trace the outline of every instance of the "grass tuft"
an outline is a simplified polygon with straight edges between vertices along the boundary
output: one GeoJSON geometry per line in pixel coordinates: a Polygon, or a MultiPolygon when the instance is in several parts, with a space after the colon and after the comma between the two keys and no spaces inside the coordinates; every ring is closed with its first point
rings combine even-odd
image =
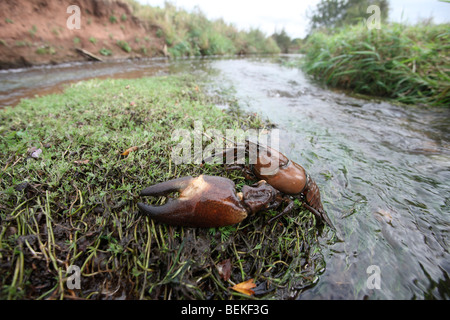
{"type": "Polygon", "coordinates": [[[450,80],[450,41],[449,24],[405,26],[401,24],[394,23],[382,26],[381,30],[373,29],[369,31],[365,25],[346,26],[331,34],[323,32],[315,32],[308,38],[304,49],[306,53],[303,65],[304,70],[320,82],[330,86],[353,90],[354,92],[394,99],[403,103],[439,106],[450,106],[449,84],[450,80]]]}

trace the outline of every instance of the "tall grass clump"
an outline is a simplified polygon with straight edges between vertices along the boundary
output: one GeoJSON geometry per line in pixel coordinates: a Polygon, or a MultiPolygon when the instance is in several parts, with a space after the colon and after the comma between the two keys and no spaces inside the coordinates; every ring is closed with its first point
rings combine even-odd
{"type": "Polygon", "coordinates": [[[314,33],[306,40],[305,51],[305,58],[302,65],[305,71],[321,82],[330,86],[353,90],[354,92],[391,98],[404,103],[413,104],[422,104],[438,106],[450,106],[450,57],[449,53],[450,45],[450,24],[435,25],[429,24],[419,24],[410,26],[394,23],[388,25],[384,25],[378,30],[374,29],[370,30],[364,25],[344,26],[332,34],[322,31],[314,33]]]}
{"type": "Polygon", "coordinates": [[[132,8],[133,12],[138,18],[154,27],[158,28],[156,35],[164,38],[169,52],[172,57],[216,55],[248,54],[263,53],[279,53],[280,50],[276,43],[271,37],[267,37],[264,33],[257,29],[253,29],[249,31],[238,30],[234,25],[228,24],[221,19],[213,20],[209,20],[206,16],[199,8],[195,8],[192,12],[179,8],[167,1],[163,8],[146,5],[142,5],[133,0],[125,0],[132,8]]]}

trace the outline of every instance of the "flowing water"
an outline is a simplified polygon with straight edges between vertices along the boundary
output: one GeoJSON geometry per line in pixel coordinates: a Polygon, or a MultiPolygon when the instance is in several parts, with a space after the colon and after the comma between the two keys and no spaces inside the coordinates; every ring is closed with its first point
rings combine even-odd
{"type": "Polygon", "coordinates": [[[280,130],[280,150],[295,161],[303,165],[319,185],[325,209],[336,227],[339,240],[331,243],[324,238],[322,251],[326,264],[326,269],[315,286],[301,294],[300,299],[422,299],[427,298],[450,299],[450,239],[450,110],[434,109],[413,106],[403,107],[382,101],[353,98],[341,92],[324,89],[313,83],[298,69],[283,66],[279,59],[290,60],[290,56],[279,57],[181,60],[173,62],[154,60],[136,62],[126,61],[107,64],[83,64],[0,72],[0,105],[13,104],[21,97],[42,93],[60,91],[62,83],[93,77],[122,77],[131,78],[166,73],[195,72],[208,78],[208,89],[219,92],[232,92],[244,109],[258,113],[277,125],[280,130]]]}

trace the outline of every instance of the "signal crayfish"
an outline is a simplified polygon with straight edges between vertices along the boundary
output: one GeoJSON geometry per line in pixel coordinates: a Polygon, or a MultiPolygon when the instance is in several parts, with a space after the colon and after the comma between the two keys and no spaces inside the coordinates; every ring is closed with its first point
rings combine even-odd
{"type": "Polygon", "coordinates": [[[203,175],[196,178],[190,177],[184,177],[164,182],[145,188],[139,195],[144,196],[166,196],[170,193],[179,192],[179,197],[175,199],[169,199],[164,205],[156,206],[138,203],[139,210],[154,220],[173,225],[192,227],[218,227],[235,224],[244,220],[247,216],[264,210],[275,209],[279,208],[282,203],[287,203],[282,212],[270,219],[269,223],[292,211],[294,207],[294,199],[299,199],[305,208],[314,214],[320,223],[324,223],[334,229],[333,225],[323,208],[318,186],[302,166],[291,160],[278,151],[267,146],[252,142],[246,139],[245,144],[226,149],[220,154],[213,155],[202,162],[207,163],[217,157],[238,159],[238,153],[253,157],[251,164],[247,166],[231,167],[230,169],[243,168],[249,174],[261,180],[251,186],[244,185],[241,192],[237,192],[233,181],[227,178],[203,175]]]}

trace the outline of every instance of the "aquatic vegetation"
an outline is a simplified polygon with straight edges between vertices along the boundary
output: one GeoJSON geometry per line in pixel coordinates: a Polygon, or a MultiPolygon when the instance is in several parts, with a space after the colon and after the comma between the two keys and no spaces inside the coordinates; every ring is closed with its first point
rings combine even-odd
{"type": "Polygon", "coordinates": [[[381,29],[368,30],[364,24],[343,27],[331,33],[327,32],[314,32],[307,40],[303,49],[305,56],[302,66],[304,70],[320,82],[330,86],[348,89],[358,93],[391,98],[404,103],[440,106],[450,106],[450,39],[449,24],[431,25],[420,24],[411,26],[395,23],[393,24],[383,24],[381,29]]]}

